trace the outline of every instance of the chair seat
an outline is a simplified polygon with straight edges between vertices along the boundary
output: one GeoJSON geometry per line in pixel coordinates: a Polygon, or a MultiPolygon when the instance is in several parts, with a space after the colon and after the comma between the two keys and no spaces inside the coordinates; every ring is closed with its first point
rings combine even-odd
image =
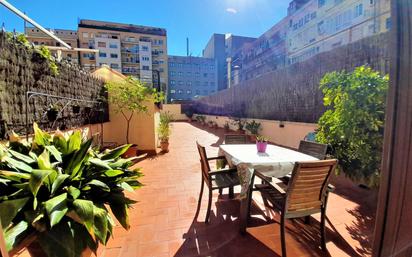
{"type": "MultiPolygon", "coordinates": [[[[261,193],[263,198],[269,201],[273,206],[274,207],[279,210],[283,208],[283,206],[285,198],[285,194],[279,193],[275,188],[270,185],[266,184],[256,184],[255,186],[257,190],[261,193]]],[[[283,188],[283,183],[279,183],[277,184],[283,188]]]]}
{"type": "Polygon", "coordinates": [[[232,172],[234,173],[228,173],[216,174],[213,176],[212,185],[212,189],[216,189],[232,187],[238,185],[240,185],[240,181],[238,176],[236,172],[232,172]]]}

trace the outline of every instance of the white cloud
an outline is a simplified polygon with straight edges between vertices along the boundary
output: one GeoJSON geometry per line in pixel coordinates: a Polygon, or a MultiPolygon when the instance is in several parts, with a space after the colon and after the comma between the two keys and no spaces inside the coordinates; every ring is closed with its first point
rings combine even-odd
{"type": "Polygon", "coordinates": [[[235,8],[228,8],[227,7],[226,12],[230,13],[235,14],[238,12],[235,8]]]}

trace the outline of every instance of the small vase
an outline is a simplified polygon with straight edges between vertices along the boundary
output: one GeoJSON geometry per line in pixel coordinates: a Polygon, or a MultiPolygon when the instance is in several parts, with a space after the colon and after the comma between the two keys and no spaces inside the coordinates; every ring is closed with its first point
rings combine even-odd
{"type": "Polygon", "coordinates": [[[256,142],[257,150],[260,153],[265,153],[266,151],[267,146],[267,142],[260,142],[258,141],[256,142]]]}

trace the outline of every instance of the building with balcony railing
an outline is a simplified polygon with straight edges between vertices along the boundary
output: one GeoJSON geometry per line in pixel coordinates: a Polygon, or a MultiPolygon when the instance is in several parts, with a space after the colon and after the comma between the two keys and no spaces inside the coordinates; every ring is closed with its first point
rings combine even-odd
{"type": "Polygon", "coordinates": [[[101,54],[97,54],[93,57],[84,55],[81,56],[81,64],[85,67],[98,67],[105,64],[127,75],[135,76],[145,83],[157,83],[157,77],[153,73],[159,71],[160,79],[163,88],[167,88],[168,79],[167,52],[167,34],[165,29],[144,26],[89,20],[80,20],[78,27],[78,33],[79,43],[81,47],[98,49],[101,54]]]}

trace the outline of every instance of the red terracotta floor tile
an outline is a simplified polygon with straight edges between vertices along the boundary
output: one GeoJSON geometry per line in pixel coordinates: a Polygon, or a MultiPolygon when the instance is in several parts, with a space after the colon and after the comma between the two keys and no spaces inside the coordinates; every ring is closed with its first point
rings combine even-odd
{"type": "MultiPolygon", "coordinates": [[[[170,152],[147,159],[137,164],[145,175],[141,181],[146,186],[128,195],[139,202],[130,211],[131,230],[125,231],[118,225],[114,230],[114,236],[106,247],[100,246],[98,253],[98,257],[142,257],[146,256],[159,257],[165,256],[186,257],[192,256],[253,257],[279,256],[281,252],[280,246],[279,215],[272,210],[266,209],[259,194],[254,194],[254,205],[252,209],[252,217],[248,231],[244,236],[239,233],[239,201],[227,199],[227,189],[221,197],[214,191],[210,225],[204,224],[207,202],[207,187],[204,192],[198,218],[194,220],[197,207],[201,179],[199,159],[196,147],[196,140],[206,146],[208,155],[216,156],[224,134],[223,129],[206,129],[195,123],[176,122],[172,124],[172,135],[170,139],[170,152]]],[[[330,221],[327,225],[327,254],[320,251],[318,230],[319,224],[319,215],[314,215],[310,226],[298,220],[287,223],[287,246],[288,256],[334,256],[370,256],[376,199],[373,192],[361,189],[342,177],[334,177],[333,181],[337,191],[330,196],[327,214],[330,221]]],[[[18,256],[28,256],[26,251],[18,256]]],[[[235,192],[239,193],[239,188],[235,188],[235,192]]]]}

